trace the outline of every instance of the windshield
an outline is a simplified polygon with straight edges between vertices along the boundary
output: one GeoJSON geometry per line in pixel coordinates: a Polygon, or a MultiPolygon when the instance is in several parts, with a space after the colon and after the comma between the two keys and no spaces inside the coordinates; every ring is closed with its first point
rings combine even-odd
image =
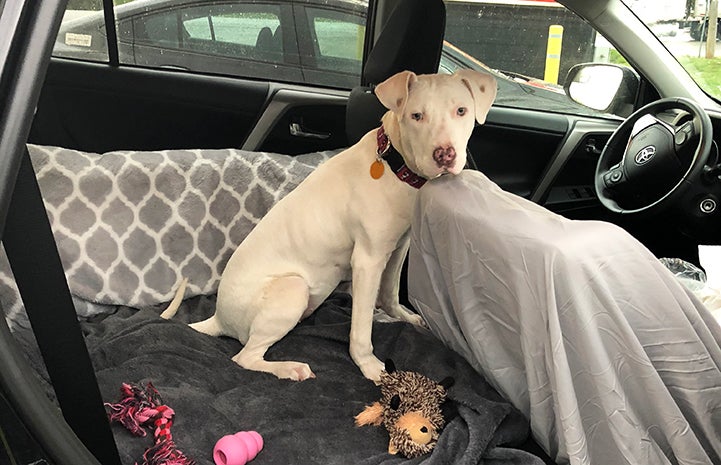
{"type": "Polygon", "coordinates": [[[626,5],[641,19],[683,66],[702,89],[716,99],[721,100],[721,49],[721,43],[716,42],[721,36],[721,30],[718,26],[718,2],[702,0],[623,0],[626,5]],[[708,10],[711,3],[716,5],[715,11],[708,10]]]}

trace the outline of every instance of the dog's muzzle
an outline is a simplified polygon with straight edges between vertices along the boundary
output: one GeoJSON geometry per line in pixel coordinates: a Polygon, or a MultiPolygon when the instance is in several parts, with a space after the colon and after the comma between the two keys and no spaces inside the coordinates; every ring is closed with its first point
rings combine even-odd
{"type": "Polygon", "coordinates": [[[438,147],[434,150],[433,154],[433,158],[439,168],[446,167],[444,168],[449,168],[453,166],[455,162],[456,156],[456,150],[452,147],[438,147]]]}

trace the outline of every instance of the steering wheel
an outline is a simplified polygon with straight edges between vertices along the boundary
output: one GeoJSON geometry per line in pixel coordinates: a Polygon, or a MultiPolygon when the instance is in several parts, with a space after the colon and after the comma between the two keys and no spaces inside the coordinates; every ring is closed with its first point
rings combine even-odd
{"type": "Polygon", "coordinates": [[[608,209],[619,214],[632,214],[657,212],[679,201],[694,184],[700,182],[712,148],[712,123],[706,111],[694,101],[683,98],[666,98],[648,104],[628,117],[614,132],[600,155],[595,174],[595,190],[600,201],[608,209]],[[672,116],[662,119],[658,116],[664,114],[672,116]]]}

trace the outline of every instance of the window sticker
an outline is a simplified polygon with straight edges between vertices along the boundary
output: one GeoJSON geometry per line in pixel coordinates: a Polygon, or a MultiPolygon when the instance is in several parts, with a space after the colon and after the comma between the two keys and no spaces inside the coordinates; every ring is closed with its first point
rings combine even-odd
{"type": "Polygon", "coordinates": [[[65,44],[70,45],[86,47],[91,47],[92,37],[91,35],[87,34],[70,33],[68,32],[65,36],[65,44]]]}

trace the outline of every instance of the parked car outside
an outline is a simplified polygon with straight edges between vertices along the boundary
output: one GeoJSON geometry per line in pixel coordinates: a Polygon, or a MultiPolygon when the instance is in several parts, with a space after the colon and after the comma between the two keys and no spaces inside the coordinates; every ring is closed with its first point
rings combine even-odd
{"type": "MultiPolygon", "coordinates": [[[[269,77],[280,82],[301,82],[311,85],[351,88],[359,84],[360,80],[367,0],[342,0],[332,4],[316,0],[277,1],[260,3],[250,0],[135,0],[115,6],[114,10],[117,27],[119,59],[121,63],[149,67],[265,79],[269,77]]],[[[462,68],[490,72],[499,78],[500,93],[496,104],[529,104],[547,109],[593,114],[597,112],[575,102],[566,96],[562,86],[516,72],[493,69],[446,40],[443,48],[439,71],[450,73],[462,68]]],[[[75,11],[67,12],[55,44],[54,56],[101,62],[108,60],[107,38],[103,11],[75,11]]]]}

